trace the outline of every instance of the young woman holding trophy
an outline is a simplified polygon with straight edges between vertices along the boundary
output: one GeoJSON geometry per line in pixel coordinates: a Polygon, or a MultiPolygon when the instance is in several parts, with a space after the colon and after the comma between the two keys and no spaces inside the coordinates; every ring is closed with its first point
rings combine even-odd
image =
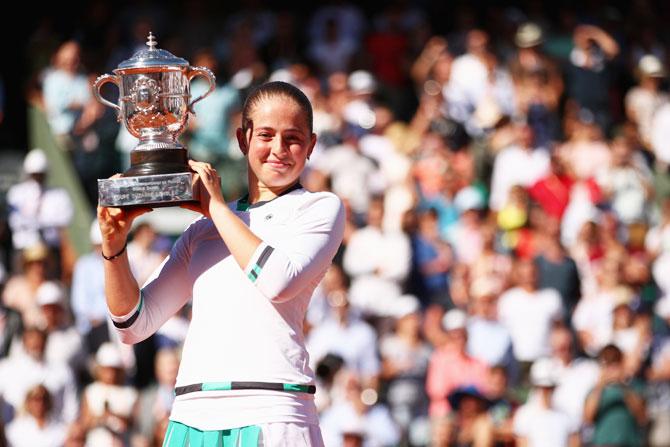
{"type": "Polygon", "coordinates": [[[190,160],[189,165],[197,175],[198,204],[188,206],[204,215],[183,232],[165,261],[141,289],[132,275],[125,250],[126,240],[133,220],[150,209],[98,207],[98,217],[103,237],[107,304],[114,324],[123,342],[135,343],[147,338],[192,297],[194,313],[185,343],[177,381],[176,395],[164,446],[322,446],[314,399],[314,374],[310,369],[301,326],[312,292],[330,264],[343,236],[344,215],[341,201],[330,192],[308,193],[298,181],[317,139],[312,130],[312,108],[306,96],[293,85],[276,81],[259,86],[245,101],[242,126],[237,132],[239,145],[248,162],[249,195],[227,205],[221,193],[219,176],[211,165],[190,160]]]}

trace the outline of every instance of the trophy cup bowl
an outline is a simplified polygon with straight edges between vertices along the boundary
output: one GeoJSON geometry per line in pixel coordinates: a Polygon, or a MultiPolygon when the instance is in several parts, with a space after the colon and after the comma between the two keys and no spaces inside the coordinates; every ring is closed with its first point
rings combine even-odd
{"type": "Polygon", "coordinates": [[[215,87],[215,76],[209,69],[202,67],[191,67],[187,61],[164,50],[157,49],[154,36],[150,32],[147,43],[148,48],[138,52],[130,59],[123,62],[113,71],[114,75],[106,74],[101,76],[94,82],[93,91],[95,98],[105,105],[116,109],[118,122],[122,122],[130,134],[140,140],[130,154],[131,166],[120,178],[98,179],[99,202],[100,206],[126,207],[135,206],[172,206],[184,202],[196,200],[192,186],[193,175],[188,165],[188,151],[177,139],[186,128],[190,112],[194,114],[193,105],[211,93],[215,87]],[[190,81],[197,76],[204,76],[209,82],[209,91],[190,102],[190,81]],[[101,89],[107,83],[114,83],[119,91],[119,103],[115,104],[102,96],[101,89]]]}

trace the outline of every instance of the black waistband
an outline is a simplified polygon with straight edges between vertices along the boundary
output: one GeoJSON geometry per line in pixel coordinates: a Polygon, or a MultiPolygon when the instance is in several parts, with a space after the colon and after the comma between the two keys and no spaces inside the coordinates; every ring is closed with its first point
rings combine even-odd
{"type": "Polygon", "coordinates": [[[175,388],[175,395],[177,396],[189,393],[203,391],[247,390],[266,390],[290,392],[300,392],[310,394],[314,394],[316,390],[315,385],[307,385],[267,382],[248,382],[237,381],[233,382],[212,382],[200,383],[182,386],[175,388]]]}

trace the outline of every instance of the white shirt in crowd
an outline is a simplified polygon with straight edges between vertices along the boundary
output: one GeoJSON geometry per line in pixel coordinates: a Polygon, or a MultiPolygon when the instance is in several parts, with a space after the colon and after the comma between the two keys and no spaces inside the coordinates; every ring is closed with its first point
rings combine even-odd
{"type": "Polygon", "coordinates": [[[468,353],[473,357],[489,365],[493,365],[506,364],[506,361],[511,357],[512,341],[508,329],[498,321],[490,320],[475,316],[468,319],[467,330],[468,335],[467,348],[468,353]]]}
{"type": "Polygon", "coordinates": [[[552,402],[553,407],[562,412],[570,417],[575,426],[579,426],[583,419],[583,410],[586,397],[595,385],[600,375],[600,369],[597,363],[591,359],[583,358],[574,359],[569,365],[564,365],[559,360],[554,358],[552,360],[558,383],[553,393],[552,402]]]}
{"type": "Polygon", "coordinates": [[[654,153],[659,160],[665,163],[670,163],[670,102],[667,102],[659,107],[654,115],[651,126],[651,145],[654,153]]]}
{"type": "Polygon", "coordinates": [[[548,152],[540,148],[530,150],[514,145],[501,150],[495,159],[494,164],[491,183],[491,194],[489,202],[491,209],[496,211],[501,209],[507,201],[509,192],[512,187],[516,185],[520,185],[524,187],[529,187],[542,178],[549,172],[550,161],[548,152]]]}
{"type": "Polygon", "coordinates": [[[376,351],[377,341],[376,332],[366,323],[352,316],[349,322],[343,326],[333,318],[327,319],[311,331],[307,340],[307,345],[310,356],[310,366],[314,367],[327,353],[335,354],[342,357],[347,368],[364,377],[376,376],[380,370],[380,362],[376,351]]]}
{"type": "Polygon", "coordinates": [[[572,324],[576,331],[581,331],[588,332],[591,337],[591,343],[583,348],[587,353],[594,356],[598,354],[601,349],[612,340],[612,312],[614,308],[615,298],[605,290],[600,292],[582,297],[576,307],[572,317],[572,324]]]}
{"type": "Polygon", "coordinates": [[[0,394],[9,408],[3,409],[4,415],[15,413],[22,408],[28,391],[34,386],[40,384],[44,385],[51,395],[53,403],[53,414],[58,415],[61,420],[68,423],[73,421],[78,413],[78,405],[75,381],[72,373],[67,365],[60,363],[52,363],[44,361],[38,361],[21,350],[17,350],[10,356],[0,362],[0,394]]]}
{"type": "Polygon", "coordinates": [[[67,433],[67,425],[56,420],[49,420],[43,428],[39,426],[36,419],[29,415],[18,417],[8,424],[6,428],[6,439],[10,447],[60,447],[64,445],[67,433]]]}
{"type": "Polygon", "coordinates": [[[15,249],[20,250],[34,245],[43,240],[48,246],[60,246],[60,230],[69,224],[73,214],[73,206],[67,192],[59,188],[44,188],[34,180],[29,179],[11,187],[7,194],[7,202],[9,210],[8,222],[12,230],[12,241],[15,249]]]}
{"type": "Polygon", "coordinates": [[[562,306],[559,293],[553,289],[545,289],[529,292],[519,287],[515,287],[504,292],[499,299],[498,310],[500,322],[505,325],[511,336],[515,358],[521,361],[532,361],[549,354],[549,335],[552,322],[562,318],[562,306]]]}
{"type": "MultiPolygon", "coordinates": [[[[206,382],[251,381],[308,385],[314,383],[314,374],[309,365],[303,337],[303,323],[305,312],[314,289],[324,275],[342,239],[345,214],[340,200],[331,193],[313,193],[298,189],[270,201],[246,207],[233,203],[229,205],[262,241],[245,269],[241,269],[230,253],[211,220],[204,218],[197,220],[184,232],[173,248],[170,255],[144,286],[136,309],[124,316],[112,316],[122,341],[133,344],[152,334],[193,296],[192,319],[184,346],[177,379],[177,387],[206,382]]],[[[318,420],[313,396],[306,393],[256,390],[194,392],[176,396],[170,419],[203,430],[219,430],[259,424],[280,423],[317,424],[318,420]]]]}
{"type": "Polygon", "coordinates": [[[514,416],[513,425],[514,435],[526,438],[528,447],[568,447],[570,436],[578,431],[578,426],[573,423],[569,416],[553,408],[545,408],[536,402],[530,401],[519,408],[514,416]]]}
{"type": "Polygon", "coordinates": [[[321,426],[325,447],[338,447],[342,445],[343,434],[355,427],[362,433],[364,439],[363,447],[388,447],[397,445],[400,439],[398,429],[387,407],[380,404],[372,406],[367,412],[361,415],[356,410],[352,404],[347,401],[343,400],[333,404],[330,408],[325,411],[321,417],[321,426]]]}
{"type": "Polygon", "coordinates": [[[401,285],[409,273],[411,265],[411,245],[409,239],[404,233],[397,231],[390,231],[386,232],[374,227],[368,226],[354,232],[350,239],[344,254],[344,270],[353,278],[350,293],[350,300],[353,306],[375,315],[386,316],[391,311],[394,302],[401,294],[401,285]]]}

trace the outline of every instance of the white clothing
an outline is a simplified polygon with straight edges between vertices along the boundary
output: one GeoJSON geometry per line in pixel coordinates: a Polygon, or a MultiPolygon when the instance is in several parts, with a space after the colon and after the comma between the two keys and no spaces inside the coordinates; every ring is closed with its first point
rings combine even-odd
{"type": "Polygon", "coordinates": [[[9,447],[60,447],[64,444],[67,433],[67,427],[64,423],[51,420],[43,427],[39,427],[36,420],[32,416],[26,415],[15,419],[6,426],[6,436],[9,447]]]}
{"type": "Polygon", "coordinates": [[[468,338],[467,343],[467,350],[469,355],[489,365],[493,365],[506,364],[512,345],[512,341],[509,332],[505,326],[499,322],[485,319],[480,317],[472,317],[468,320],[467,327],[468,338]]]}
{"type": "Polygon", "coordinates": [[[659,160],[665,163],[670,163],[670,102],[667,102],[659,107],[653,117],[651,127],[651,145],[654,153],[659,160]]]}
{"type": "Polygon", "coordinates": [[[110,412],[116,415],[126,417],[130,417],[138,399],[138,393],[133,387],[118,385],[111,385],[96,381],[85,388],[83,397],[86,401],[88,408],[92,415],[99,416],[103,414],[105,410],[105,405],[107,405],[110,412]]]}
{"type": "Polygon", "coordinates": [[[69,327],[50,332],[48,336],[45,351],[45,357],[48,363],[61,363],[73,368],[79,367],[84,365],[86,357],[83,344],[82,338],[78,331],[73,327],[69,327]]]}
{"type": "Polygon", "coordinates": [[[491,183],[491,194],[489,204],[492,209],[497,211],[501,209],[507,201],[509,192],[512,187],[516,185],[520,185],[524,187],[529,187],[542,178],[549,172],[550,160],[548,152],[541,148],[529,150],[516,146],[511,146],[502,150],[495,158],[491,183]]]}
{"type": "Polygon", "coordinates": [[[0,362],[0,393],[6,402],[15,412],[23,407],[26,394],[31,388],[39,384],[45,385],[51,395],[53,403],[53,414],[58,416],[65,422],[71,422],[77,417],[78,407],[75,382],[71,371],[65,364],[38,362],[21,350],[16,353],[0,362]]]}
{"type": "MultiPolygon", "coordinates": [[[[184,346],[177,381],[177,387],[205,382],[249,381],[313,384],[314,377],[304,345],[302,323],[312,292],[327,270],[343,236],[344,214],[342,204],[335,195],[326,192],[312,193],[299,188],[272,200],[236,210],[236,203],[230,204],[234,211],[262,241],[244,270],[239,267],[221,238],[213,222],[205,218],[196,221],[184,232],[173,248],[170,255],[143,288],[137,310],[123,316],[112,316],[122,341],[135,344],[152,334],[193,296],[192,320],[184,346]]],[[[195,392],[177,396],[172,410],[171,419],[202,430],[219,430],[273,422],[318,423],[313,396],[305,393],[253,390],[195,392]]]]}
{"type": "Polygon", "coordinates": [[[411,245],[409,239],[404,233],[397,231],[384,232],[377,228],[369,226],[358,230],[353,233],[345,250],[343,263],[346,273],[352,276],[352,283],[350,291],[350,300],[352,305],[361,310],[375,315],[386,316],[392,311],[393,301],[401,295],[401,285],[409,273],[411,266],[411,245]]]}
{"type": "Polygon", "coordinates": [[[342,445],[343,433],[355,426],[363,432],[364,440],[363,447],[369,447],[396,446],[400,439],[399,429],[392,418],[388,408],[382,405],[376,405],[372,407],[363,415],[359,415],[351,403],[342,401],[335,404],[322,414],[322,427],[325,447],[338,447],[342,445]]]}
{"type": "Polygon", "coordinates": [[[567,447],[569,442],[569,436],[577,432],[577,426],[572,422],[568,416],[554,409],[549,409],[541,407],[538,403],[533,402],[529,402],[518,409],[513,421],[513,430],[515,435],[526,438],[528,443],[528,447],[567,447]]]}
{"type": "Polygon", "coordinates": [[[590,346],[584,346],[585,351],[589,354],[594,356],[597,355],[602,348],[612,340],[612,312],[614,308],[615,300],[613,296],[605,291],[592,295],[583,297],[578,303],[572,317],[572,324],[577,331],[584,331],[590,333],[592,340],[590,346]]]}
{"type": "Polygon", "coordinates": [[[49,70],[44,77],[43,86],[43,96],[48,120],[54,134],[61,135],[71,132],[76,122],[78,111],[71,109],[73,105],[83,106],[88,102],[91,96],[91,89],[87,77],[82,74],[77,74],[73,75],[62,70],[49,70]]]}
{"type": "Polygon", "coordinates": [[[532,361],[549,354],[549,335],[552,322],[558,320],[562,315],[561,299],[559,293],[553,289],[544,289],[533,292],[528,292],[517,286],[505,292],[499,298],[498,310],[500,322],[506,326],[511,336],[515,358],[521,361],[532,361]]]}
{"type": "Polygon", "coordinates": [[[634,118],[637,124],[638,130],[642,140],[645,144],[650,141],[653,119],[654,115],[658,108],[668,100],[668,95],[661,92],[655,92],[636,86],[629,90],[625,97],[625,103],[626,109],[634,114],[634,118]]]}
{"type": "Polygon", "coordinates": [[[8,190],[7,201],[9,212],[8,222],[12,230],[13,245],[17,249],[24,249],[34,245],[43,240],[48,246],[60,246],[60,229],[68,225],[73,217],[73,205],[67,192],[59,188],[44,188],[35,181],[30,179],[13,186],[8,190]]]}
{"type": "Polygon", "coordinates": [[[355,213],[364,214],[367,210],[371,193],[381,193],[383,189],[375,190],[372,186],[377,170],[372,162],[367,158],[361,155],[354,147],[347,145],[338,145],[323,151],[318,159],[314,160],[316,169],[327,174],[331,177],[332,191],[349,202],[352,209],[355,213]]]}
{"type": "Polygon", "coordinates": [[[133,242],[129,242],[127,248],[128,258],[133,275],[138,283],[139,284],[143,285],[151,275],[162,262],[163,258],[159,253],[150,249],[146,250],[133,242]]]}
{"type": "Polygon", "coordinates": [[[575,426],[579,426],[583,418],[583,409],[586,398],[591,390],[595,386],[600,374],[600,369],[597,363],[590,359],[576,359],[566,366],[561,363],[558,359],[552,358],[553,365],[553,369],[556,373],[558,384],[554,391],[552,398],[552,404],[554,408],[562,412],[570,417],[575,426]]]}
{"type": "Polygon", "coordinates": [[[376,353],[377,341],[376,332],[366,323],[350,316],[350,321],[344,326],[332,318],[325,321],[310,332],[307,341],[307,346],[310,353],[310,366],[314,367],[328,353],[337,354],[343,358],[347,368],[364,377],[376,376],[380,370],[380,362],[376,353]]]}

